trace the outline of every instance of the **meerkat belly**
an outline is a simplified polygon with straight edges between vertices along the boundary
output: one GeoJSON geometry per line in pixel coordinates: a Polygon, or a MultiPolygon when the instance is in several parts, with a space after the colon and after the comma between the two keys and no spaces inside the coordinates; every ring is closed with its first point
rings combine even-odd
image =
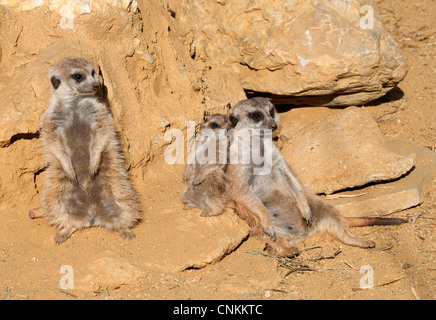
{"type": "Polygon", "coordinates": [[[85,225],[89,226],[93,224],[93,219],[95,215],[95,203],[98,202],[98,194],[93,194],[92,189],[94,189],[95,184],[91,179],[89,174],[90,152],[90,143],[92,132],[90,124],[83,120],[81,116],[75,113],[72,118],[71,125],[66,129],[67,144],[71,154],[71,162],[77,177],[78,183],[67,193],[69,194],[68,199],[69,206],[75,209],[71,210],[71,214],[86,220],[82,220],[85,225]]]}
{"type": "Polygon", "coordinates": [[[295,235],[307,232],[307,227],[299,213],[295,197],[289,190],[287,187],[285,179],[281,173],[273,168],[270,174],[264,175],[254,175],[250,184],[250,189],[263,204],[267,209],[270,215],[272,223],[277,234],[286,236],[295,235]]]}
{"type": "Polygon", "coordinates": [[[80,115],[74,113],[72,122],[66,133],[68,141],[68,146],[71,152],[71,160],[72,164],[77,176],[79,183],[82,183],[89,178],[90,148],[90,144],[92,132],[90,124],[85,121],[80,115]]]}
{"type": "Polygon", "coordinates": [[[284,190],[280,188],[263,196],[262,202],[267,209],[271,217],[271,220],[276,233],[283,236],[295,235],[308,232],[306,224],[299,213],[299,211],[294,197],[284,190]]]}

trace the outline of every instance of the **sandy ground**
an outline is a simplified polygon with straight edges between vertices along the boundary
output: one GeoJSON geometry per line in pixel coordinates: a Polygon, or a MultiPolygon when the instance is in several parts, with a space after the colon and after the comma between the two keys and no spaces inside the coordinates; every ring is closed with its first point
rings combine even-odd
{"type": "MultiPolygon", "coordinates": [[[[59,271],[61,265],[74,265],[75,278],[79,279],[85,263],[98,253],[121,256],[141,267],[139,260],[147,258],[147,252],[153,244],[146,234],[147,224],[167,210],[177,210],[184,214],[181,201],[172,201],[169,206],[168,199],[179,199],[184,186],[178,177],[182,177],[183,167],[163,167],[160,159],[149,163],[148,177],[151,186],[145,190],[138,190],[149,207],[145,221],[135,229],[138,238],[127,242],[115,234],[96,228],[84,230],[75,234],[72,239],[59,246],[54,245],[55,230],[43,220],[31,220],[26,217],[30,205],[16,202],[13,207],[2,204],[0,210],[8,209],[0,228],[0,299],[292,299],[434,299],[436,295],[436,203],[435,180],[432,189],[420,206],[398,213],[399,217],[410,219],[421,212],[416,222],[394,227],[367,227],[353,230],[358,235],[373,239],[377,244],[376,249],[364,250],[343,245],[327,236],[312,237],[303,243],[304,248],[317,247],[303,252],[292,268],[301,268],[294,272],[277,259],[259,254],[264,249],[264,243],[254,238],[247,239],[235,250],[217,262],[200,269],[191,269],[178,272],[144,271],[141,277],[132,283],[89,291],[77,289],[63,290],[58,286],[62,275],[59,271]],[[373,289],[362,290],[360,286],[369,275],[373,276],[373,289]],[[364,274],[359,271],[364,265],[371,272],[364,274]],[[152,174],[156,169],[160,174],[152,174]]],[[[410,72],[397,89],[367,107],[373,114],[386,138],[409,141],[432,150],[436,149],[436,88],[435,84],[436,74],[436,7],[433,1],[416,1],[387,0],[378,2],[383,22],[401,46],[410,72]]],[[[200,214],[194,210],[192,214],[200,214]]]]}

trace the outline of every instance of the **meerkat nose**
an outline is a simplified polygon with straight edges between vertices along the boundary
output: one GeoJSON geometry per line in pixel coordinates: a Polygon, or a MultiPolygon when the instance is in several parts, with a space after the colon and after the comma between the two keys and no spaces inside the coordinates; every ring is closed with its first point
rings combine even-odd
{"type": "Polygon", "coordinates": [[[93,87],[93,89],[97,91],[98,90],[100,89],[100,85],[98,84],[94,84],[93,87]]]}
{"type": "Polygon", "coordinates": [[[277,128],[277,124],[274,124],[269,127],[273,130],[276,130],[277,128]]]}

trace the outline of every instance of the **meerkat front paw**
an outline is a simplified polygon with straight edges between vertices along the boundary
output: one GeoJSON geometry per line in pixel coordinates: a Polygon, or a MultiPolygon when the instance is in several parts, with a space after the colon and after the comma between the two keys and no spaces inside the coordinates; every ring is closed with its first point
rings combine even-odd
{"type": "Polygon", "coordinates": [[[72,173],[68,174],[67,175],[68,180],[73,184],[76,185],[78,185],[78,180],[76,175],[74,171],[72,173]]]}
{"type": "Polygon", "coordinates": [[[92,163],[89,167],[88,172],[90,178],[93,179],[97,176],[99,169],[98,163],[97,165],[92,165],[92,163]]]}
{"type": "Polygon", "coordinates": [[[90,159],[88,171],[90,178],[92,179],[96,177],[98,173],[100,166],[101,159],[100,152],[98,151],[91,152],[90,150],[90,159]]]}
{"type": "Polygon", "coordinates": [[[310,227],[312,226],[313,220],[312,212],[309,210],[310,211],[306,212],[303,214],[302,215],[303,218],[306,222],[307,227],[311,228],[310,227]]]}
{"type": "Polygon", "coordinates": [[[94,179],[96,176],[98,172],[98,168],[97,170],[91,170],[90,168],[88,175],[89,173],[89,177],[92,179],[94,179]]]}
{"type": "Polygon", "coordinates": [[[271,226],[270,228],[269,226],[267,227],[264,226],[264,230],[267,235],[273,240],[276,240],[276,234],[274,228],[271,226]]]}
{"type": "Polygon", "coordinates": [[[313,220],[313,216],[309,206],[307,204],[300,207],[300,212],[302,217],[306,222],[307,227],[311,227],[313,220]]]}

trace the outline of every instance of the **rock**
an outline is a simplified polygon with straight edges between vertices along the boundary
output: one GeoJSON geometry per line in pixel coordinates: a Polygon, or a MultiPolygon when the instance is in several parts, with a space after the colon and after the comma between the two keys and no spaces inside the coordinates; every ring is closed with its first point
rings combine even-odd
{"type": "Polygon", "coordinates": [[[407,173],[415,164],[415,154],[399,155],[388,150],[383,143],[383,137],[376,123],[372,118],[369,112],[363,108],[350,107],[340,112],[337,112],[322,118],[306,126],[301,130],[283,146],[282,152],[288,162],[294,169],[302,181],[317,193],[324,193],[329,194],[339,190],[361,186],[371,183],[395,179],[407,173]]]}
{"type": "Polygon", "coordinates": [[[167,215],[163,215],[159,220],[151,222],[146,227],[145,233],[148,239],[159,239],[159,241],[153,241],[147,249],[147,256],[141,264],[147,269],[165,272],[177,272],[189,269],[199,269],[218,261],[238,247],[244,239],[246,239],[249,233],[249,228],[247,224],[238,217],[235,213],[228,211],[219,216],[211,217],[200,217],[200,210],[192,210],[188,212],[180,209],[176,212],[173,208],[167,215]]]}
{"type": "Polygon", "coordinates": [[[288,140],[293,138],[302,128],[311,123],[321,118],[336,112],[340,112],[341,110],[337,108],[319,107],[314,108],[312,107],[299,107],[297,108],[293,108],[288,111],[281,113],[278,127],[279,127],[280,138],[284,142],[288,141],[288,140]]]}
{"type": "Polygon", "coordinates": [[[434,191],[429,189],[431,181],[436,177],[436,154],[428,149],[417,146],[407,142],[399,141],[389,141],[386,145],[387,149],[398,154],[405,156],[412,153],[416,154],[416,161],[415,168],[408,174],[400,179],[390,182],[372,185],[362,189],[336,194],[334,195],[340,198],[327,200],[331,204],[335,206],[343,215],[351,217],[358,216],[384,215],[416,206],[422,203],[427,192],[434,191]]]}
{"type": "Polygon", "coordinates": [[[122,285],[134,283],[145,276],[145,273],[126,259],[121,257],[111,256],[99,258],[91,262],[87,267],[86,274],[83,278],[79,280],[75,289],[78,289],[88,291],[95,291],[101,289],[112,289],[122,285]]]}
{"type": "Polygon", "coordinates": [[[402,80],[408,71],[400,52],[399,47],[382,25],[374,0],[342,1],[332,1],[322,0],[312,1],[298,0],[276,1],[267,0],[239,1],[196,1],[184,0],[175,2],[171,8],[180,27],[185,29],[184,34],[191,35],[191,44],[196,50],[196,58],[204,60],[219,68],[228,69],[246,90],[268,94],[278,101],[297,104],[307,104],[319,106],[338,106],[361,105],[382,96],[402,80]]]}

